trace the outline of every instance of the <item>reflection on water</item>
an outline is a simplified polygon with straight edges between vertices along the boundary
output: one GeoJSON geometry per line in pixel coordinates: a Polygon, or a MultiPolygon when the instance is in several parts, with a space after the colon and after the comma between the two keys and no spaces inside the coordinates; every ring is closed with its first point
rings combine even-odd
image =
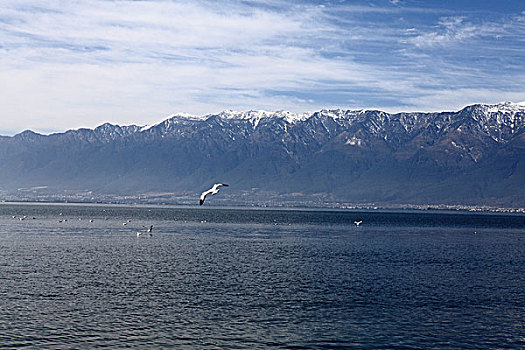
{"type": "Polygon", "coordinates": [[[511,215],[319,211],[240,210],[63,206],[0,205],[0,348],[174,347],[179,348],[246,348],[340,349],[357,348],[521,348],[525,346],[523,323],[525,316],[525,216],[511,215]],[[153,223],[153,237],[137,237],[135,233],[153,223]],[[363,220],[363,226],[355,228],[354,219],[363,220]]]}

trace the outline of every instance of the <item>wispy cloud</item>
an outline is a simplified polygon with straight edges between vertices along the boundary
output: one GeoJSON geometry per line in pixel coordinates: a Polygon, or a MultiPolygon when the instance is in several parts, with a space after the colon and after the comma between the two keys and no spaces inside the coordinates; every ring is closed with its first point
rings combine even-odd
{"type": "Polygon", "coordinates": [[[444,46],[445,45],[461,43],[473,38],[487,36],[495,38],[504,34],[504,28],[495,23],[485,23],[476,25],[472,23],[466,22],[464,17],[441,17],[438,22],[438,27],[434,30],[421,33],[407,40],[407,42],[411,43],[418,47],[444,46]]]}
{"type": "Polygon", "coordinates": [[[371,107],[395,110],[415,110],[444,109],[468,103],[480,96],[490,102],[510,95],[524,101],[523,68],[519,63],[523,61],[523,14],[482,19],[447,9],[407,7],[404,1],[384,2],[382,6],[372,6],[363,1],[348,5],[344,3],[260,0],[216,2],[201,0],[191,2],[158,0],[142,1],[64,1],[21,0],[0,5],[0,78],[3,82],[0,101],[5,131],[19,131],[26,127],[44,131],[86,126],[92,127],[106,121],[118,123],[149,123],[179,111],[202,114],[228,109],[288,109],[296,112],[327,107],[357,108],[371,107]],[[484,56],[472,60],[472,52],[485,47],[484,56]],[[503,66],[493,73],[487,68],[497,61],[503,66]],[[456,89],[476,94],[449,94],[456,89]],[[439,96],[439,105],[431,102],[430,96],[439,96]]]}

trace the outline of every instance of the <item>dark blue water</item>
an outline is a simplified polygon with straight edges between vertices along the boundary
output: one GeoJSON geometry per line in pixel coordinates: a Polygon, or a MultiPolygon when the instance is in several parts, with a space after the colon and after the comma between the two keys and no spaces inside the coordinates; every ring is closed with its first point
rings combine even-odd
{"type": "Polygon", "coordinates": [[[189,208],[138,208],[90,206],[11,205],[0,205],[0,348],[127,348],[230,349],[400,349],[488,348],[516,349],[525,347],[525,215],[406,212],[295,211],[189,208]],[[153,223],[153,237],[137,237],[135,233],[153,223]],[[360,228],[352,224],[357,219],[364,221],[360,228]]]}

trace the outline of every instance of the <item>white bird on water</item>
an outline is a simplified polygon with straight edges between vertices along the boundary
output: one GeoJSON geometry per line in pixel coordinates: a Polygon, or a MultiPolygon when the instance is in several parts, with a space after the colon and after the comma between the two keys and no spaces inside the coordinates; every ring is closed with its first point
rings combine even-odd
{"type": "Polygon", "coordinates": [[[354,224],[358,227],[362,222],[362,220],[358,221],[354,221],[354,224]]]}
{"type": "MultiPolygon", "coordinates": [[[[150,227],[142,226],[147,229],[148,236],[151,237],[152,235],[151,233],[153,229],[153,225],[148,226],[150,227]]],[[[144,232],[137,232],[137,237],[143,236],[144,232]]]]}
{"type": "Polygon", "coordinates": [[[214,184],[214,186],[210,189],[202,193],[200,197],[200,205],[202,205],[204,203],[206,196],[210,194],[214,195],[218,193],[220,187],[225,186],[225,187],[230,186],[227,184],[214,184]]]}

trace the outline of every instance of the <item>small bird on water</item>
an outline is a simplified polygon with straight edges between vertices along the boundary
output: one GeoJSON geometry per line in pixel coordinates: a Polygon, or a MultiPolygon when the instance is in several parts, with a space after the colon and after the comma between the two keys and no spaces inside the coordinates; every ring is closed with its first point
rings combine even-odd
{"type": "Polygon", "coordinates": [[[361,222],[362,224],[362,220],[358,221],[354,221],[354,223],[357,227],[360,226],[361,222]]]}
{"type": "Polygon", "coordinates": [[[202,205],[203,204],[205,200],[207,195],[211,194],[214,195],[218,193],[220,188],[220,187],[224,186],[226,187],[230,185],[226,184],[222,184],[218,183],[220,184],[214,184],[214,186],[210,189],[202,193],[200,197],[200,205],[202,205]]]}
{"type": "MultiPolygon", "coordinates": [[[[150,237],[152,236],[153,225],[148,226],[150,227],[142,226],[148,230],[145,232],[149,233],[146,235],[150,237]]],[[[137,237],[139,237],[145,234],[144,232],[137,232],[137,237]]]]}

